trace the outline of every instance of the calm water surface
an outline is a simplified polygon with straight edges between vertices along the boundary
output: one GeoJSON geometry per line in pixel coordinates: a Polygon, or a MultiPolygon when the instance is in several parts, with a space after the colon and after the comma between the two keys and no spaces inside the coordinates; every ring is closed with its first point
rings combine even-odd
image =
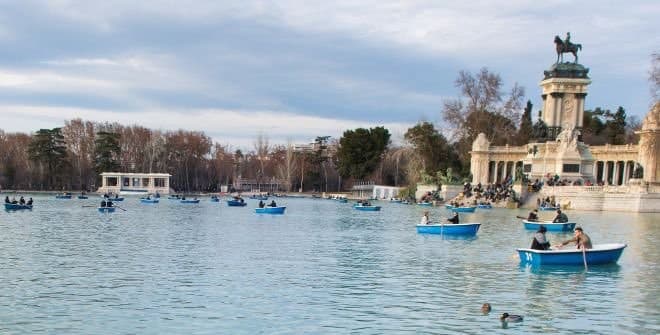
{"type": "MultiPolygon", "coordinates": [[[[278,204],[288,206],[285,216],[254,215],[255,199],[242,209],[204,200],[198,205],[185,205],[163,199],[156,205],[140,204],[135,197],[118,204],[127,210],[105,215],[96,212],[97,200],[56,200],[53,196],[33,195],[37,204],[32,211],[0,212],[0,333],[5,334],[389,334],[401,333],[430,334],[523,334],[540,333],[571,334],[660,334],[660,273],[657,263],[660,253],[660,214],[567,211],[570,218],[577,220],[596,243],[624,242],[628,245],[617,265],[590,267],[587,273],[581,267],[521,268],[514,248],[529,246],[533,232],[525,231],[514,215],[526,215],[524,210],[479,210],[474,214],[461,214],[463,222],[483,222],[477,237],[470,239],[452,239],[416,234],[415,227],[424,208],[382,202],[382,212],[357,212],[349,205],[327,200],[278,198],[278,204]],[[524,322],[503,327],[497,317],[504,312],[524,315],[524,322]],[[494,309],[488,316],[480,313],[480,305],[489,301],[494,309]]],[[[547,233],[553,243],[572,237],[570,233],[547,233]]],[[[432,208],[431,220],[449,215],[443,208],[432,208]]]]}

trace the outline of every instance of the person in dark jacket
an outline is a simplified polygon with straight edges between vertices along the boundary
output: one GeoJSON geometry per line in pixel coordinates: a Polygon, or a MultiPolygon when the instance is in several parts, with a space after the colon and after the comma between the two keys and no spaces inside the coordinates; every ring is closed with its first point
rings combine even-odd
{"type": "Polygon", "coordinates": [[[527,218],[527,221],[537,222],[538,220],[538,211],[537,209],[533,209],[529,214],[527,218]]]}
{"type": "Polygon", "coordinates": [[[454,214],[452,218],[448,218],[447,221],[453,224],[458,224],[459,222],[459,216],[458,212],[454,212],[454,214]]]}
{"type": "Polygon", "coordinates": [[[546,233],[547,229],[544,225],[541,225],[538,230],[534,235],[532,243],[530,248],[532,249],[539,250],[547,250],[550,248],[550,244],[547,240],[545,233],[546,233]]]}
{"type": "Polygon", "coordinates": [[[559,209],[558,208],[556,217],[553,219],[553,223],[564,223],[568,222],[568,218],[566,214],[564,213],[559,209]]]}

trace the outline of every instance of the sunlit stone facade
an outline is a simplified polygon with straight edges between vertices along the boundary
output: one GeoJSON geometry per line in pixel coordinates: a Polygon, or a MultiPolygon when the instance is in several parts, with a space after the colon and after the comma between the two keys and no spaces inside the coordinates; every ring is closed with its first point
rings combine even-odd
{"type": "Polygon", "coordinates": [[[525,201],[523,205],[533,206],[537,197],[556,196],[565,207],[592,210],[613,210],[651,212],[660,212],[660,176],[658,176],[660,143],[660,103],[656,104],[647,115],[639,132],[640,139],[639,144],[590,146],[582,142],[580,137],[588,86],[591,82],[587,75],[588,70],[579,64],[565,63],[552,65],[541,82],[543,107],[540,117],[548,127],[547,138],[543,141],[534,142],[519,146],[492,146],[484,134],[480,134],[473,143],[471,157],[472,182],[485,184],[502,182],[510,177],[515,180],[524,175],[531,181],[542,180],[555,176],[577,186],[544,186],[539,194],[527,194],[524,187],[519,188],[525,201]]]}

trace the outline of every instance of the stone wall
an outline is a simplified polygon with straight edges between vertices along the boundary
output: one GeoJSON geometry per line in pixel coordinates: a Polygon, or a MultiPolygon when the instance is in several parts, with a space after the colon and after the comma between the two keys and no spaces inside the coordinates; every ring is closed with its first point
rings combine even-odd
{"type": "MultiPolygon", "coordinates": [[[[660,193],[649,193],[651,187],[656,187],[653,185],[631,185],[627,186],[563,186],[551,187],[545,186],[538,195],[542,197],[553,196],[563,207],[565,206],[569,209],[601,211],[649,212],[660,212],[660,193]]],[[[535,201],[527,203],[533,203],[535,206],[535,201]]]]}

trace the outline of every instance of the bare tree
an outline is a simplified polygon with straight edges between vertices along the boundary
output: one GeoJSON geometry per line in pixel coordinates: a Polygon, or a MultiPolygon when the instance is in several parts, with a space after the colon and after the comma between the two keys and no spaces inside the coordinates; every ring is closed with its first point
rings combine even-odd
{"type": "Polygon", "coordinates": [[[264,177],[264,171],[265,163],[269,158],[270,146],[268,137],[261,132],[257,136],[254,144],[255,152],[255,156],[259,163],[259,170],[257,176],[257,181],[260,185],[264,177]]]}
{"type": "Polygon", "coordinates": [[[459,158],[462,166],[463,174],[467,174],[469,170],[469,151],[472,143],[478,134],[483,132],[494,145],[502,145],[514,140],[522,111],[522,102],[524,95],[524,88],[515,83],[504,100],[502,96],[502,79],[498,74],[490,73],[487,68],[483,68],[475,75],[462,70],[455,82],[455,86],[461,91],[461,98],[450,99],[443,102],[442,115],[443,119],[452,129],[452,135],[450,139],[456,142],[459,158]]]}
{"type": "Polygon", "coordinates": [[[273,155],[280,156],[280,152],[282,157],[281,163],[278,158],[277,173],[277,177],[282,180],[284,180],[286,184],[286,188],[287,192],[291,192],[293,175],[295,173],[296,165],[294,146],[291,140],[289,138],[285,147],[279,147],[275,149],[273,155]]]}

